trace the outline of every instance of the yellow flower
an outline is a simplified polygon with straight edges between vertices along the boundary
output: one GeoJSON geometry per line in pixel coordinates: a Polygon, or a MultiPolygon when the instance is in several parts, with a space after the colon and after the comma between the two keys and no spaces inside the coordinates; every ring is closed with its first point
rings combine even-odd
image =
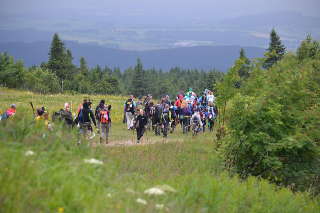
{"type": "Polygon", "coordinates": [[[64,208],[60,207],[59,209],[58,207],[58,213],[64,213],[64,208]]]}

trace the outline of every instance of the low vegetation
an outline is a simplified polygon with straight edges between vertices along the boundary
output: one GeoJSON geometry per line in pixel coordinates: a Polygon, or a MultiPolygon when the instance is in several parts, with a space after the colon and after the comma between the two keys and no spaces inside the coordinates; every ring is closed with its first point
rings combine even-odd
{"type": "MultiPolygon", "coordinates": [[[[32,111],[28,103],[31,99],[36,106],[43,105],[47,106],[50,112],[58,110],[64,101],[71,99],[76,106],[86,95],[71,96],[66,95],[46,96],[25,92],[1,89],[0,93],[1,103],[1,109],[13,102],[17,103],[18,112],[13,119],[0,123],[0,204],[3,212],[120,212],[282,212],[320,212],[320,201],[316,198],[311,198],[309,194],[300,192],[293,193],[289,188],[280,188],[258,178],[250,177],[245,180],[240,180],[237,176],[231,177],[224,169],[224,162],[217,148],[214,134],[210,133],[201,134],[196,137],[184,136],[178,128],[176,133],[170,135],[168,140],[153,136],[152,132],[147,132],[142,145],[129,146],[123,145],[98,146],[85,144],[76,145],[77,138],[76,131],[68,131],[56,124],[53,131],[48,131],[43,125],[35,126],[32,119],[32,111]],[[149,195],[144,193],[147,189],[164,185],[171,190],[167,191],[162,195],[149,195]],[[154,144],[148,144],[148,141],[158,141],[154,144]]],[[[112,115],[114,119],[110,141],[115,143],[119,143],[124,140],[134,140],[133,133],[129,131],[121,124],[123,97],[107,96],[105,100],[113,105],[112,115]]],[[[98,101],[102,96],[91,96],[90,98],[98,101]]],[[[91,143],[96,143],[96,138],[91,143]]]]}

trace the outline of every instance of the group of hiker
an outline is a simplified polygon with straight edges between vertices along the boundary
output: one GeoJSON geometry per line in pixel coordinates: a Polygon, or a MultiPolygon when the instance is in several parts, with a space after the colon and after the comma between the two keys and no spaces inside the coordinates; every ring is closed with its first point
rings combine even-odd
{"type": "MultiPolygon", "coordinates": [[[[140,98],[136,101],[132,94],[124,104],[124,121],[128,130],[136,130],[137,136],[137,143],[140,143],[145,131],[150,130],[154,131],[155,135],[162,135],[166,138],[169,133],[173,133],[176,127],[180,124],[182,128],[183,133],[186,134],[191,131],[195,135],[200,132],[205,132],[207,126],[209,131],[213,131],[214,121],[218,113],[217,107],[215,105],[215,97],[212,91],[206,89],[199,97],[191,88],[185,93],[179,93],[172,101],[168,95],[163,96],[157,103],[154,103],[151,94],[140,98]]],[[[82,137],[89,137],[93,138],[95,134],[93,130],[92,124],[97,128],[97,132],[100,136],[100,143],[108,144],[109,133],[111,126],[111,105],[107,105],[105,100],[101,100],[94,110],[92,108],[92,102],[85,98],[78,108],[75,114],[72,114],[70,103],[65,103],[63,108],[52,114],[52,123],[49,119],[49,114],[44,106],[34,110],[32,102],[30,103],[34,113],[35,121],[38,122],[43,121],[49,130],[53,129],[54,122],[59,121],[68,128],[72,128],[76,126],[79,128],[79,138],[78,143],[81,143],[82,137]]],[[[0,120],[5,120],[13,116],[16,112],[16,105],[12,104],[4,113],[0,115],[0,120]]]]}
{"type": "Polygon", "coordinates": [[[215,104],[215,97],[212,91],[206,89],[199,97],[191,88],[185,93],[181,93],[176,96],[175,100],[171,101],[168,95],[163,96],[157,103],[154,103],[150,94],[143,98],[139,98],[139,100],[135,101],[133,96],[131,95],[124,105],[124,117],[123,122],[127,124],[127,129],[130,130],[136,129],[137,133],[137,142],[138,144],[146,129],[152,129],[156,135],[162,135],[166,138],[169,133],[173,133],[177,125],[180,124],[182,128],[183,133],[186,134],[192,130],[192,134],[195,135],[202,131],[205,132],[207,126],[209,131],[213,131],[214,122],[218,114],[218,110],[215,104]]]}

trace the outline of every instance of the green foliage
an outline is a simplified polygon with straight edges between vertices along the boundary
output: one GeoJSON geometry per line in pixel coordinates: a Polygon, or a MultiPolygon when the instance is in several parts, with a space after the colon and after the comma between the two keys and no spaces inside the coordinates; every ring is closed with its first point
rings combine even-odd
{"type": "Polygon", "coordinates": [[[43,69],[36,67],[38,68],[31,69],[27,72],[26,72],[25,76],[24,87],[29,90],[36,92],[39,92],[43,94],[52,93],[57,93],[61,91],[61,88],[57,76],[51,72],[47,70],[43,70],[43,69]]]}
{"type": "Polygon", "coordinates": [[[297,55],[299,60],[310,59],[315,59],[316,57],[320,58],[320,47],[319,42],[315,41],[313,41],[311,35],[308,35],[306,39],[303,41],[302,42],[300,46],[297,51],[297,55]]]}
{"type": "Polygon", "coordinates": [[[318,193],[320,172],[319,168],[320,150],[320,132],[319,128],[320,122],[320,80],[319,59],[310,58],[301,62],[295,55],[287,54],[282,60],[268,70],[261,69],[259,63],[251,67],[250,76],[240,88],[235,87],[234,83],[240,79],[236,72],[241,64],[239,59],[226,76],[223,82],[218,86],[219,92],[223,97],[218,97],[218,105],[223,107],[223,101],[227,101],[226,118],[227,135],[224,139],[223,153],[228,166],[243,177],[250,175],[263,177],[278,184],[289,185],[298,190],[306,190],[310,187],[318,193]]]}
{"type": "Polygon", "coordinates": [[[15,62],[14,61],[13,57],[10,56],[6,53],[0,53],[0,85],[2,85],[11,88],[18,88],[23,84],[24,74],[24,67],[22,62],[21,61],[15,62]]]}
{"type": "Polygon", "coordinates": [[[263,66],[263,67],[267,69],[271,67],[280,60],[281,60],[286,52],[285,46],[282,43],[279,36],[278,35],[274,29],[273,28],[270,34],[270,39],[269,48],[268,48],[266,53],[265,54],[265,60],[263,66]]]}
{"type": "Polygon", "coordinates": [[[59,34],[54,34],[50,49],[49,56],[49,60],[47,65],[48,69],[54,72],[60,80],[63,80],[68,78],[70,74],[70,70],[67,68],[70,68],[70,65],[72,61],[72,57],[71,52],[66,50],[64,44],[60,39],[58,35],[59,34]]]}
{"type": "Polygon", "coordinates": [[[148,88],[148,82],[145,76],[145,72],[143,68],[143,66],[140,59],[137,59],[137,63],[134,69],[134,76],[133,76],[131,85],[132,85],[131,91],[134,96],[146,95],[148,88]]]}

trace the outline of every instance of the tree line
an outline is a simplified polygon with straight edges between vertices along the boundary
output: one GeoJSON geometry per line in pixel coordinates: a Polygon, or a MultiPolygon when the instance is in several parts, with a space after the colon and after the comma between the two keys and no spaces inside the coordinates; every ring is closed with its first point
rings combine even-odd
{"type": "Polygon", "coordinates": [[[120,94],[125,95],[132,94],[136,96],[149,94],[153,94],[156,97],[167,94],[173,95],[180,90],[185,90],[190,87],[194,88],[197,92],[203,91],[205,88],[214,89],[214,85],[223,78],[223,73],[216,70],[211,70],[207,71],[194,69],[182,69],[178,67],[172,68],[168,73],[161,70],[144,68],[141,60],[137,59],[136,65],[123,71],[118,68],[101,67],[98,65],[90,69],[84,57],[80,57],[80,65],[78,68],[73,62],[72,51],[66,48],[64,42],[60,39],[58,34],[54,34],[49,51],[48,61],[36,66],[28,68],[24,66],[22,61],[16,61],[6,53],[0,53],[0,85],[11,88],[15,88],[29,90],[42,93],[61,93],[66,92],[75,93],[98,94],[120,94]]]}

